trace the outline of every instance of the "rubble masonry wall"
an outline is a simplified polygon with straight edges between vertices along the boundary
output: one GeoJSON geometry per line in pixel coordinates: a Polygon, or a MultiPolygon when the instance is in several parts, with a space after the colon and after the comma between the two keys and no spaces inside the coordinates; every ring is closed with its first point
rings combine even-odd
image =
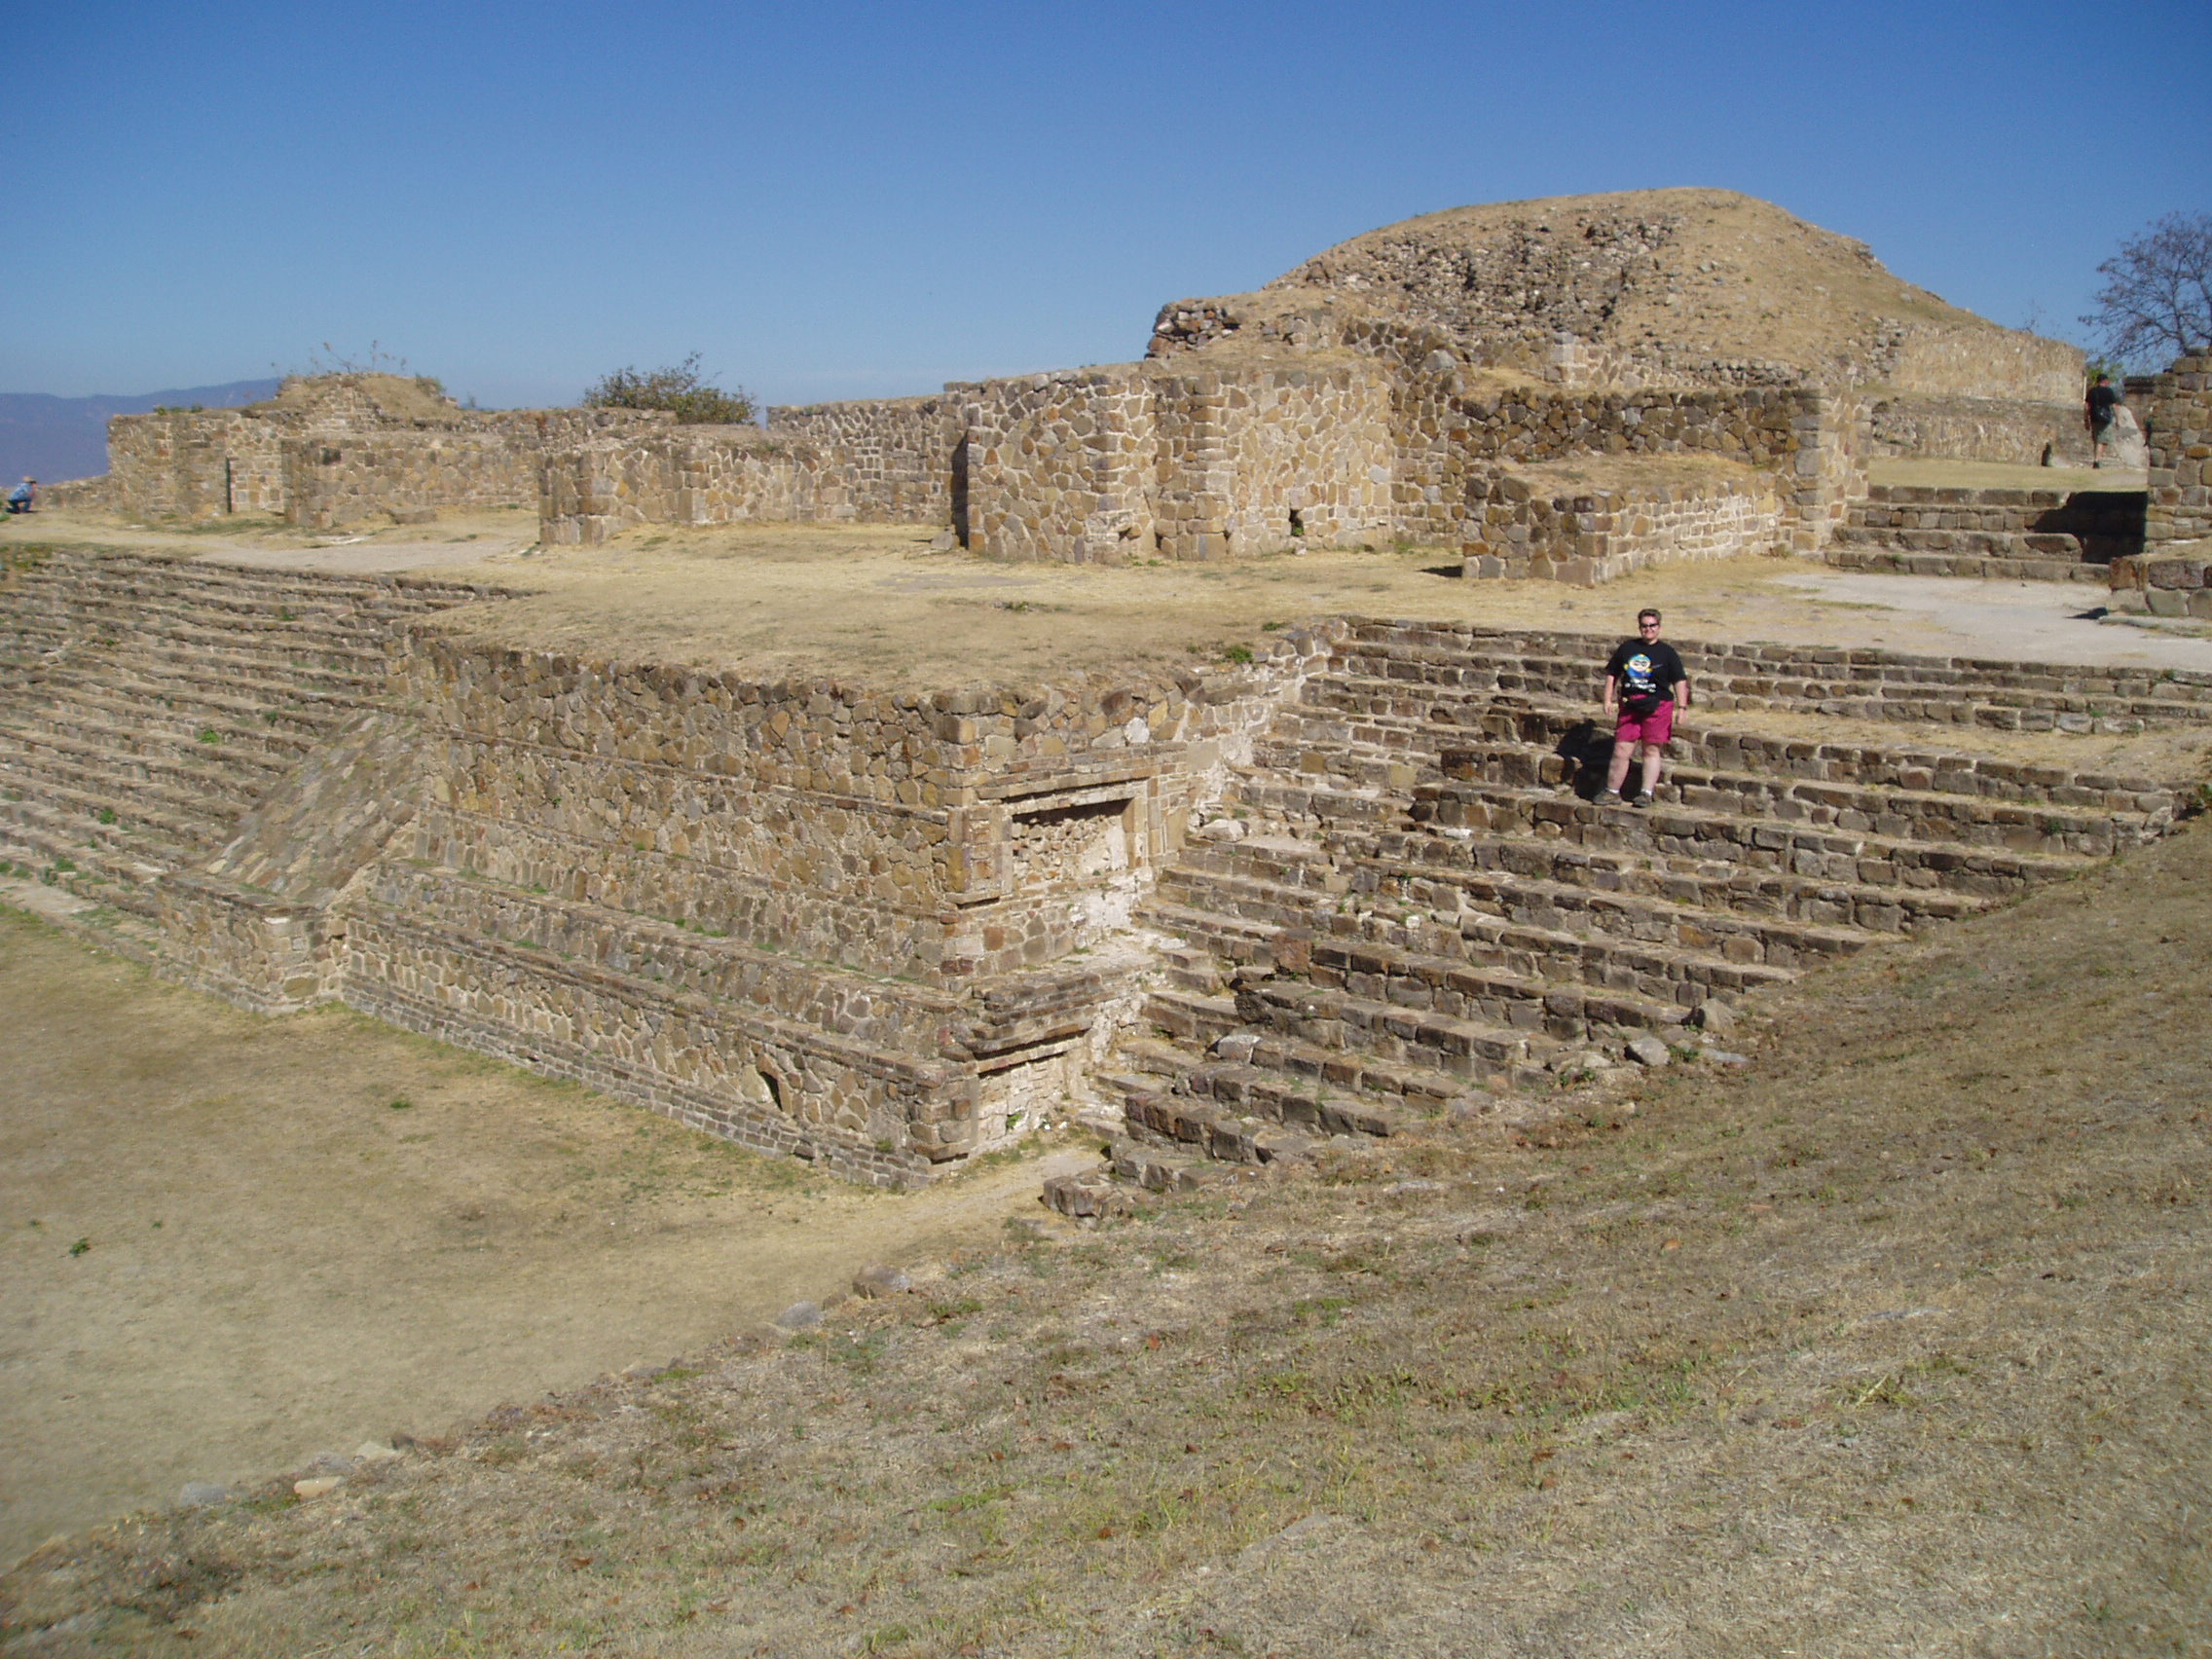
{"type": "Polygon", "coordinates": [[[1788,539],[1782,494],[1769,475],[1640,485],[1550,495],[1531,490],[1525,480],[1501,474],[1474,509],[1464,570],[1469,577],[1539,577],[1589,586],[1610,581],[1653,564],[1725,558],[1773,550],[1788,539]]]}
{"type": "Polygon", "coordinates": [[[2212,536],[2212,356],[2181,357],[2153,381],[2149,440],[2150,463],[2146,540],[2154,548],[2162,543],[2187,542],[2212,536]]]}

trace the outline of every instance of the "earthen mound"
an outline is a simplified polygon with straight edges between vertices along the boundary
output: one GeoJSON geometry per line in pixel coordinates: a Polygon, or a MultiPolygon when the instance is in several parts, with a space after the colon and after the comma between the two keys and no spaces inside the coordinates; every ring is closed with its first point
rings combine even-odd
{"type": "Polygon", "coordinates": [[[1591,378],[1644,383],[1875,385],[1901,391],[2063,399],[2079,395],[2080,355],[2070,346],[1994,324],[1891,275],[1863,242],[1821,229],[1758,199],[1725,190],[1669,188],[1458,207],[1400,222],[1340,243],[1251,294],[1175,303],[1161,312],[1151,354],[1228,348],[1321,349],[1369,346],[1379,329],[1437,336],[1468,363],[1556,377],[1563,362],[1591,378]]]}

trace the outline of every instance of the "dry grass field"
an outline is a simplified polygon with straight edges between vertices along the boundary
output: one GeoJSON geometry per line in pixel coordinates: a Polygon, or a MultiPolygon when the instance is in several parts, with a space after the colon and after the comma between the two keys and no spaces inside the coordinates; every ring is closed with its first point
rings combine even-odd
{"type": "Polygon", "coordinates": [[[2212,837],[2198,828],[2012,908],[1813,977],[1756,1011],[1750,1067],[1690,1062],[1493,1122],[1338,1153],[1318,1173],[1186,1198],[1094,1232],[1038,1218],[918,1274],[911,1293],[839,1305],[814,1333],[700,1344],[673,1370],[529,1398],[302,1499],[287,1472],[209,1509],[154,1513],[38,1550],[0,1581],[0,1652],[47,1655],[1271,1655],[2203,1654],[2212,1626],[2212,837]]]}
{"type": "Polygon", "coordinates": [[[922,688],[1027,682],[1072,671],[1110,676],[1218,661],[1302,620],[1351,613],[1625,635],[1641,605],[1665,608],[1670,637],[1884,648],[1896,651],[2212,670],[2212,640],[2164,637],[2092,619],[2102,594],[2066,585],[1861,576],[1800,559],[1756,557],[1654,570],[1603,590],[1567,589],[1546,581],[1462,581],[1456,553],[1431,547],[1281,554],[1228,563],[1094,566],[991,562],[934,547],[935,534],[911,525],[642,527],[600,546],[535,549],[535,517],[498,513],[325,537],[272,524],[256,531],[146,529],[97,515],[41,514],[34,533],[0,528],[0,540],[129,547],[272,566],[355,572],[393,570],[498,584],[521,597],[449,611],[437,625],[526,648],[729,668],[763,678],[823,678],[922,688]]]}
{"type": "Polygon", "coordinates": [[[1034,1205],[1036,1170],[996,1167],[940,1193],[876,1194],[693,1133],[649,1114],[389,1028],[336,1007],[273,1021],[155,981],[138,967],[92,952],[18,913],[0,909],[0,1027],[10,1035],[0,1077],[0,1271],[8,1287],[0,1342],[0,1558],[147,1503],[172,1500],[185,1482],[230,1482],[398,1430],[434,1428],[497,1403],[670,1355],[839,1288],[855,1268],[887,1254],[939,1253],[994,1234],[1007,1212],[1034,1205]]]}

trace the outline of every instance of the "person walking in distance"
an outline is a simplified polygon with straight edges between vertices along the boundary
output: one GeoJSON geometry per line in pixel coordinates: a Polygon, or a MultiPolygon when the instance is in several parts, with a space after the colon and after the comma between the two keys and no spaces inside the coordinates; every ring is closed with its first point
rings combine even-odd
{"type": "Polygon", "coordinates": [[[1671,739],[1675,708],[1690,706],[1691,684],[1678,652],[1659,639],[1663,618],[1657,609],[1645,608],[1638,614],[1638,636],[1620,643],[1606,665],[1604,697],[1604,715],[1616,724],[1606,788],[1596,797],[1601,804],[1618,804],[1634,752],[1641,746],[1642,754],[1641,789],[1635,805],[1648,808],[1660,780],[1664,748],[1671,739]]]}
{"type": "Polygon", "coordinates": [[[2092,442],[2092,468],[2100,468],[2102,456],[2116,420],[2116,408],[2122,400],[2119,391],[2111,386],[2109,374],[2098,373],[2086,394],[2084,402],[2084,420],[2092,442]]]}

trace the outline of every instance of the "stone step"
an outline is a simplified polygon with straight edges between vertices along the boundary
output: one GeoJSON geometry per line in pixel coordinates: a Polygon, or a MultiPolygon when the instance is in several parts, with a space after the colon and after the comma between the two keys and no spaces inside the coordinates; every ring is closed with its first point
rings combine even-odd
{"type": "Polygon", "coordinates": [[[1362,867],[1396,872],[1409,884],[1429,880],[1451,882],[1480,905],[1483,884],[1511,883],[1546,892],[1549,885],[1622,900],[1641,897],[1668,901],[1715,918],[1728,915],[1883,934],[1902,934],[1982,912],[1992,900],[1932,888],[1802,877],[1786,870],[1751,868],[1739,863],[1661,856],[1514,835],[1443,834],[1420,830],[1336,838],[1336,855],[1355,876],[1362,867]]]}
{"type": "MultiPolygon", "coordinates": [[[[2212,698],[2197,696],[2194,685],[2177,684],[2172,694],[2132,694],[2128,689],[2092,686],[2078,690],[1879,681],[1779,679],[1718,675],[1692,667],[1698,708],[1708,714],[1766,709],[1870,720],[2018,730],[2055,730],[2120,734],[2141,729],[2142,723],[2200,723],[2212,719],[2212,698]]],[[[1594,712],[1600,686],[1591,676],[1563,674],[1542,678],[1525,674],[1468,675],[1462,680],[1431,682],[1437,688],[1558,700],[1594,712]]]]}
{"type": "Polygon", "coordinates": [[[1913,840],[1860,831],[1781,823],[1709,811],[1664,800],[1649,808],[1603,804],[1549,791],[1453,781],[1419,791],[1410,815],[1448,835],[1460,829],[1480,834],[1535,834],[1590,847],[1618,848],[1655,858],[1681,858],[1708,863],[1730,862],[1832,881],[1942,888],[1982,898],[2013,897],[2042,882],[2065,878],[2085,866],[2084,858],[1997,846],[1913,840]]]}
{"type": "Polygon", "coordinates": [[[18,704],[15,719],[42,729],[66,730],[86,717],[123,732],[138,732],[149,740],[173,738],[279,756],[297,756],[311,749],[360,708],[359,702],[311,699],[289,704],[266,706],[221,693],[173,689],[104,676],[89,670],[73,670],[48,678],[35,688],[45,696],[38,704],[18,704]]]}
{"type": "MultiPolygon", "coordinates": [[[[1162,1146],[1148,1132],[1134,1132],[1134,1123],[1124,1107],[1124,1122],[1107,1152],[1107,1166],[1115,1180],[1150,1193],[1180,1194],[1202,1191],[1234,1178],[1233,1163],[1217,1160],[1210,1151],[1193,1150],[1182,1145],[1162,1146]]],[[[1294,1144],[1296,1137],[1273,1135],[1267,1150],[1279,1156],[1266,1161],[1297,1161],[1309,1155],[1308,1146],[1294,1144]]],[[[1232,1150],[1244,1150],[1244,1144],[1223,1137],[1232,1150]]]]}
{"type": "Polygon", "coordinates": [[[121,645],[134,640],[157,640],[182,646],[249,652],[276,662],[303,659],[333,667],[382,670],[390,623],[369,616],[339,626],[237,613],[216,613],[201,608],[143,603],[123,597],[55,597],[49,603],[25,603],[15,608],[10,626],[20,639],[38,636],[81,645],[95,642],[121,645]]]}
{"type": "MultiPolygon", "coordinates": [[[[1877,719],[1987,724],[2009,729],[2052,729],[2050,718],[2017,725],[2019,716],[2102,712],[2102,716],[2195,721],[2212,719],[2212,673],[1914,657],[1881,652],[1748,645],[1709,645],[1677,641],[1691,669],[1700,706],[1711,712],[1768,706],[1877,719]]],[[[1335,647],[1330,668],[1338,674],[1446,688],[1517,694],[1587,708],[1598,701],[1603,666],[1615,641],[1604,638],[1489,634],[1444,637],[1435,629],[1384,629],[1370,636],[1355,625],[1352,638],[1335,647]]]]}
{"type": "MultiPolygon", "coordinates": [[[[1449,922],[1363,913],[1317,914],[1298,890],[1248,878],[1177,872],[1162,894],[1185,937],[1233,961],[1235,938],[1216,940],[1216,919],[1247,923],[1271,919],[1278,932],[1266,942],[1269,963],[1285,974],[1381,1002],[1572,1040],[1589,1036],[1591,1024],[1638,1032],[1677,1024],[1711,996],[1732,1000],[1750,988],[1791,978],[1807,938],[1776,951],[1788,961],[1764,961],[1767,942],[1748,934],[1733,936],[1734,952],[1668,942],[1537,927],[1503,916],[1464,913],[1449,922]]],[[[1864,942],[1839,934],[1823,937],[1815,960],[1848,954],[1864,942]]]]}
{"type": "Polygon", "coordinates": [[[183,575],[113,569],[106,560],[51,566],[23,577],[15,590],[28,599],[125,608],[162,608],[178,612],[350,625],[363,618],[419,614],[438,607],[370,589],[334,587],[311,578],[261,584],[210,573],[183,575]]]}
{"type": "Polygon", "coordinates": [[[126,666],[132,674],[149,681],[176,680],[226,684],[276,701],[306,693],[353,700],[381,693],[388,679],[388,659],[381,658],[372,667],[334,667],[242,651],[177,646],[140,638],[102,653],[102,659],[126,666]]]}
{"type": "Polygon", "coordinates": [[[1987,580],[2081,583],[2103,589],[2109,585],[2108,564],[2023,554],[2002,555],[1922,551],[1878,545],[1854,543],[1830,546],[1823,551],[1823,562],[1831,569],[1869,573],[1987,580]]]}
{"type": "Polygon", "coordinates": [[[240,723],[293,726],[313,736],[376,701],[383,684],[334,686],[287,684],[268,674],[252,678],[210,670],[181,670],[167,662],[145,663],[127,650],[101,660],[81,658],[35,673],[20,689],[62,703],[92,693],[170,710],[203,709],[240,723]]]}
{"type": "MultiPolygon", "coordinates": [[[[1464,937],[1480,937],[1499,948],[1518,948],[1522,942],[1492,932],[1493,923],[1508,923],[1549,935],[1704,951],[1736,966],[1760,965],[1792,970],[1853,952],[1868,940],[1899,938],[1901,930],[1855,923],[1800,921],[1700,903],[1697,886],[1666,871],[1675,891],[1666,894],[1656,880],[1639,891],[1610,870],[1612,889],[1506,869],[1455,867],[1445,861],[1464,845],[1440,837],[1410,837],[1389,852],[1342,846],[1323,858],[1291,859],[1274,852],[1275,843],[1211,849],[1182,859],[1172,875],[1197,904],[1199,880],[1214,876],[1271,883],[1286,902],[1306,901],[1309,927],[1325,926],[1330,915],[1391,907],[1424,926],[1449,926],[1464,937]]],[[[1588,879],[1598,872],[1587,863],[1568,871],[1588,879]]],[[[1897,921],[1893,898],[1881,919],[1897,921]]]]}
{"type": "Polygon", "coordinates": [[[92,803],[90,810],[151,824],[174,821],[197,826],[194,842],[236,822],[261,794],[254,781],[211,768],[195,768],[155,757],[114,755],[54,745],[18,743],[0,728],[0,787],[68,804],[92,803]]]}
{"type": "Polygon", "coordinates": [[[180,561],[111,555],[63,555],[25,574],[19,585],[30,592],[52,588],[141,594],[151,597],[203,596],[235,604],[259,604],[269,607],[340,606],[413,614],[434,611],[495,594],[498,590],[403,576],[352,576],[284,571],[193,560],[180,561]]]}
{"type": "MultiPolygon", "coordinates": [[[[1301,1162],[1311,1159],[1316,1137],[1253,1113],[1246,1113],[1187,1094],[1161,1091],[1131,1093],[1123,1108],[1126,1130],[1140,1148],[1147,1143],[1188,1150],[1217,1163],[1260,1166],[1301,1162]]],[[[1123,1157],[1116,1158],[1116,1172],[1160,1191],[1172,1179],[1187,1191],[1200,1183],[1198,1177],[1169,1168],[1155,1172],[1146,1169],[1141,1156],[1127,1158],[1129,1166],[1124,1174],[1123,1157]]]]}
{"type": "MultiPolygon", "coordinates": [[[[1669,762],[1813,781],[2129,812],[2173,811],[2180,803],[2177,792],[2153,780],[1898,744],[1816,743],[1741,729],[1697,711],[1677,720],[1669,762]]],[[[1345,721],[1353,738],[1386,748],[1439,750],[1456,747],[1517,743],[1553,752],[1609,752],[1610,740],[1589,707],[1475,695],[1443,697],[1404,690],[1385,681],[1331,679],[1308,682],[1305,706],[1317,705],[1345,721]]]]}
{"type": "MultiPolygon", "coordinates": [[[[1462,1089],[1445,1098],[1401,1090],[1374,1096],[1334,1082],[1221,1054],[1161,1036],[1134,1036],[1124,1041],[1117,1055],[1132,1072],[1119,1083],[1124,1094],[1170,1092],[1313,1136],[1387,1138],[1440,1115],[1449,1107],[1466,1105],[1483,1097],[1462,1089]]],[[[1257,1052],[1266,1039],[1247,1032],[1223,1039],[1230,1055],[1257,1052]]]]}
{"type": "Polygon", "coordinates": [[[1345,1078],[1345,1085],[1374,1094],[1402,1092],[1386,1083],[1365,1081],[1363,1069],[1382,1061],[1414,1068],[1420,1073],[1459,1080],[1460,1087],[1501,1091],[1512,1087],[1516,1071],[1557,1045],[1539,1026],[1540,1008],[1531,1012],[1531,1024],[1520,1028],[1391,1005],[1346,991],[1285,978],[1266,978],[1240,985],[1232,998],[1199,998],[1166,989],[1153,991],[1146,1003],[1147,1016],[1170,1034],[1209,1046],[1218,1038],[1241,1030],[1310,1048],[1316,1055],[1342,1054],[1362,1073],[1345,1078]],[[1201,1021],[1187,1030],[1178,1028],[1177,1020],[1201,1021]]]}
{"type": "Polygon", "coordinates": [[[29,878],[51,880],[80,895],[138,915],[159,916],[159,905],[149,885],[176,866],[174,850],[127,835],[92,841],[82,833],[79,821],[60,815],[38,802],[9,800],[0,793],[0,860],[11,863],[29,878]]]}
{"type": "Polygon", "coordinates": [[[85,700],[67,703],[25,701],[0,705],[0,747],[47,747],[115,758],[174,763],[188,768],[208,767],[222,775],[238,778],[255,792],[294,768],[306,746],[295,741],[267,748],[225,742],[209,744],[199,741],[200,727],[169,723],[159,729],[150,728],[135,707],[119,713],[85,700]]]}
{"type": "Polygon", "coordinates": [[[2009,560],[2078,563],[2090,554],[2085,550],[2103,548],[2103,562],[2129,548],[2116,548],[2121,537],[2065,532],[1958,528],[1922,528],[1847,525],[1837,529],[1830,545],[1875,549],[2004,558],[2009,560]]]}
{"type": "Polygon", "coordinates": [[[103,844],[134,844],[140,840],[186,850],[218,843],[236,816],[160,800],[142,790],[120,797],[110,791],[93,789],[25,766],[17,756],[0,752],[0,796],[13,806],[36,807],[52,812],[59,823],[82,819],[82,832],[88,840],[103,844]]]}
{"type": "Polygon", "coordinates": [[[1170,985],[1200,995],[1218,995],[1226,985],[1221,959],[1208,950],[1186,945],[1166,945],[1157,953],[1170,985]]]}
{"type": "Polygon", "coordinates": [[[1425,828],[1442,836],[1538,837],[1585,849],[1628,852],[1657,864],[1680,860],[1695,867],[1731,864],[1825,882],[1870,886],[1942,889],[1982,899],[2016,897],[2038,882],[2063,878],[2083,866],[2078,859],[1805,829],[1662,804],[1649,809],[1601,805],[1557,791],[1454,783],[1424,787],[1403,812],[1388,797],[1255,776],[1239,778],[1240,798],[1252,806],[1261,829],[1338,839],[1352,834],[1425,828]]]}
{"type": "MultiPolygon", "coordinates": [[[[1659,799],[1705,811],[1884,835],[1892,838],[2103,857],[2151,839],[2182,803],[2170,790],[2129,795],[2125,810],[2090,810],[2052,803],[2026,804],[1936,790],[1782,778],[1670,760],[1659,799]]],[[[1294,735],[1256,744],[1253,763],[1281,772],[1341,779],[1354,788],[1413,792],[1417,781],[1434,783],[1444,774],[1460,781],[1559,789],[1577,782],[1586,795],[1601,785],[1612,739],[1594,736],[1568,756],[1516,742],[1478,737],[1439,747],[1432,755],[1354,741],[1315,738],[1293,710],[1277,726],[1291,725],[1294,735]]]]}

